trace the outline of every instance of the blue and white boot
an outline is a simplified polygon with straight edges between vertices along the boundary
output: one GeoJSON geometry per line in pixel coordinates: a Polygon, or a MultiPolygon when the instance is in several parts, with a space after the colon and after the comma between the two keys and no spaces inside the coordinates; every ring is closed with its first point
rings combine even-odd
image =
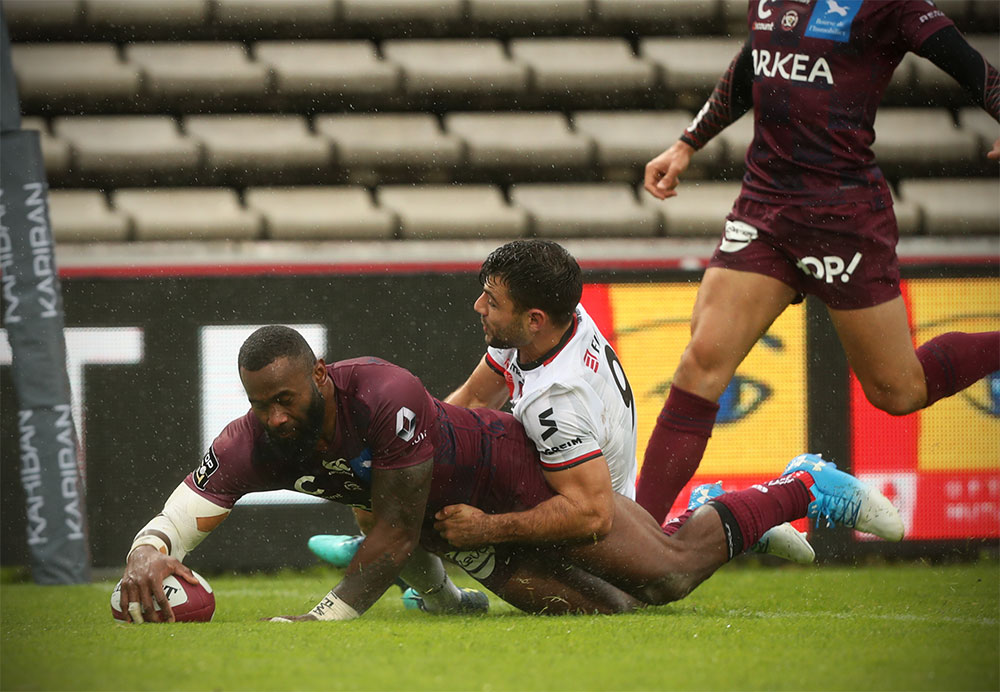
{"type": "Polygon", "coordinates": [[[489,608],[489,598],[485,593],[474,589],[460,588],[461,593],[460,602],[455,606],[442,609],[435,609],[428,606],[424,599],[416,590],[411,587],[401,594],[405,609],[417,609],[430,614],[453,614],[478,615],[487,613],[489,608]]]}
{"type": "Polygon", "coordinates": [[[903,538],[905,529],[899,512],[881,492],[852,476],[837,469],[835,463],[824,461],[820,456],[813,454],[803,454],[794,458],[785,469],[782,476],[803,472],[812,482],[800,477],[806,483],[813,498],[807,509],[807,516],[815,521],[816,526],[822,525],[820,520],[825,520],[825,526],[843,526],[874,535],[889,541],[897,542],[903,538]]]}
{"type": "MultiPolygon", "coordinates": [[[[815,551],[809,543],[805,533],[799,531],[788,523],[773,527],[765,532],[757,542],[749,548],[749,552],[769,555],[801,564],[808,564],[813,562],[815,557],[815,551]]],[[[700,485],[692,490],[688,508],[693,509],[701,506],[710,500],[725,493],[720,482],[700,485]]]]}

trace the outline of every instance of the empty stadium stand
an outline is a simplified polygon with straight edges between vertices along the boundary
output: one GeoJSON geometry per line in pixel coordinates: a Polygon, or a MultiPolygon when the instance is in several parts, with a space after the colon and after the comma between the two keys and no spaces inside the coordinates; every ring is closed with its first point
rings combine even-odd
{"type": "MultiPolygon", "coordinates": [[[[10,30],[26,128],[39,130],[50,184],[53,228],[59,242],[132,244],[156,240],[272,241],[551,238],[710,238],[716,236],[739,187],[743,157],[753,133],[749,115],[734,123],[695,157],[678,198],[662,204],[641,190],[643,164],[671,143],[699,109],[745,37],[746,0],[82,0],[5,0],[3,7],[10,30]]],[[[1000,134],[1000,125],[970,102],[951,79],[928,61],[909,54],[895,73],[877,120],[875,151],[892,185],[901,232],[909,237],[997,236],[1000,232],[998,169],[984,154],[1000,134]]],[[[990,0],[937,0],[991,62],[1000,63],[1000,5],[990,0]]]]}

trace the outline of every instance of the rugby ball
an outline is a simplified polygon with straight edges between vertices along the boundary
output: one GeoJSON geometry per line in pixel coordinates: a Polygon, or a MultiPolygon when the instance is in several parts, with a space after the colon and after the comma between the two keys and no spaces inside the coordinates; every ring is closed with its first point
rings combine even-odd
{"type": "MultiPolygon", "coordinates": [[[[213,590],[207,581],[195,571],[194,575],[200,584],[194,585],[173,574],[167,576],[163,581],[164,591],[177,622],[207,622],[212,619],[215,609],[215,599],[213,590]]],[[[117,621],[129,622],[129,617],[120,608],[121,581],[119,581],[112,592],[110,604],[113,617],[117,621]]],[[[160,611],[159,604],[154,601],[155,610],[160,611]]]]}

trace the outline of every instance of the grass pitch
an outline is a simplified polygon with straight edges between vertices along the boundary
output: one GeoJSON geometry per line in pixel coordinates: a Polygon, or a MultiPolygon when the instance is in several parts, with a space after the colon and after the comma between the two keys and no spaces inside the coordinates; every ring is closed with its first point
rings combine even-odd
{"type": "MultiPolygon", "coordinates": [[[[4,583],[0,590],[0,690],[662,690],[666,689],[997,690],[1000,684],[1000,565],[993,559],[971,565],[779,568],[727,566],[682,602],[624,616],[537,617],[521,614],[493,597],[489,616],[435,618],[403,608],[395,587],[361,619],[344,623],[285,624],[257,622],[259,617],[305,612],[341,577],[337,570],[317,568],[304,573],[209,577],[218,597],[213,623],[137,626],[114,624],[108,608],[112,581],[73,587],[41,587],[24,583],[4,583]]],[[[454,575],[461,585],[473,585],[465,576],[454,575]]]]}

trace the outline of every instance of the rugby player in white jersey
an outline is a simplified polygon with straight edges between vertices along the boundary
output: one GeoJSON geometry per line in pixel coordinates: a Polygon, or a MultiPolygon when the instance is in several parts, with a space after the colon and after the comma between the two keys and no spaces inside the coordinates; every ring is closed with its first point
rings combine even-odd
{"type": "MultiPolygon", "coordinates": [[[[537,447],[545,479],[557,494],[527,511],[491,515],[469,505],[450,505],[437,513],[439,531],[454,547],[467,548],[506,542],[546,542],[601,537],[609,531],[614,518],[614,493],[635,498],[636,470],[636,404],[626,375],[614,350],[580,304],[584,281],[577,261],[557,243],[541,240],[517,240],[497,248],[483,264],[479,276],[483,291],[473,306],[483,322],[487,352],[466,382],[444,401],[464,407],[501,409],[510,399],[513,413],[537,447]]],[[[769,531],[752,549],[799,562],[811,562],[815,554],[804,537],[787,523],[769,531]]],[[[361,537],[314,536],[309,545],[318,555],[331,562],[349,561],[361,537]]],[[[673,534],[687,517],[683,516],[664,525],[664,533],[673,534]]]]}

